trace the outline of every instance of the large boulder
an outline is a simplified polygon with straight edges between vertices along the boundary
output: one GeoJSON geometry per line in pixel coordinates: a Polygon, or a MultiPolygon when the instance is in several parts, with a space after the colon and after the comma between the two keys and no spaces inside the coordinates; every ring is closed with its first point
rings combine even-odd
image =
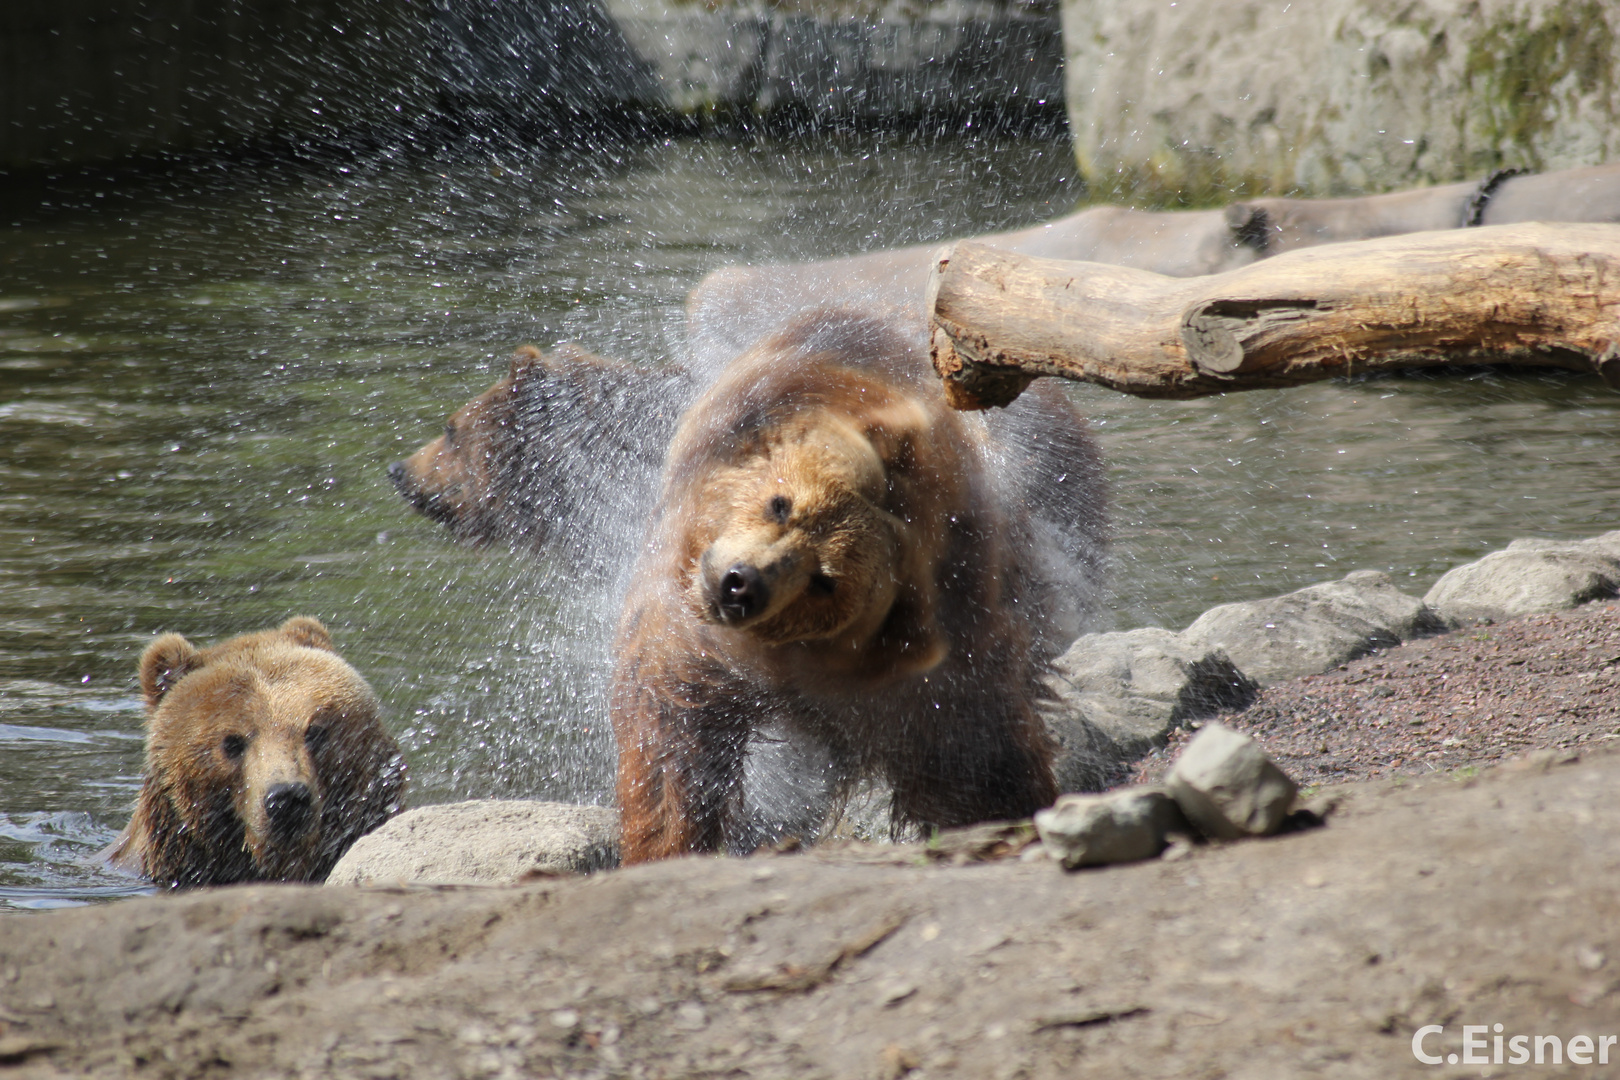
{"type": "Polygon", "coordinates": [[[1556,611],[1620,594],[1620,531],[1613,531],[1588,540],[1568,542],[1536,539],[1516,539],[1504,550],[1490,553],[1478,561],[1454,568],[1441,577],[1425,596],[1425,602],[1453,629],[1481,621],[1499,621],[1513,617],[1556,611]]]}
{"type": "Polygon", "coordinates": [[[1079,166],[1093,194],[1145,185],[1155,190],[1215,198],[1236,190],[1263,193],[1349,194],[1479,178],[1500,167],[1567,168],[1610,160],[1620,153],[1620,82],[1615,76],[1612,45],[1620,31],[1620,7],[1595,0],[1312,0],[1304,3],[1246,0],[1143,4],[1137,0],[1063,0],[1066,99],[1079,166]]]}
{"type": "Polygon", "coordinates": [[[357,842],[334,868],[326,880],[326,885],[434,884],[508,884],[536,875],[588,873],[618,865],[618,817],[613,809],[551,802],[512,800],[479,800],[421,807],[402,813],[357,842]]]}
{"type": "Polygon", "coordinates": [[[1445,626],[1423,601],[1400,592],[1388,575],[1377,571],[1355,571],[1341,580],[1313,585],[1278,597],[1221,605],[1206,612],[1182,633],[1193,649],[1223,649],[1242,672],[1263,687],[1330,669],[1380,648],[1392,647],[1408,639],[1443,630],[1445,626]]]}
{"type": "Polygon", "coordinates": [[[1190,720],[1249,705],[1257,688],[1219,648],[1201,647],[1166,629],[1147,628],[1129,631],[1083,635],[1055,663],[1045,682],[1049,696],[1039,703],[1043,718],[1059,747],[1056,768],[1060,791],[1099,790],[1109,784],[1118,766],[1163,745],[1170,732],[1190,720]]]}

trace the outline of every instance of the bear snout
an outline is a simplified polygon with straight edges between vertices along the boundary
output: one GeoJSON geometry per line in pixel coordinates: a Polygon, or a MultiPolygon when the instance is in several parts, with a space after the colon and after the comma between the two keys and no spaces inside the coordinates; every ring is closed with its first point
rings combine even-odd
{"type": "Polygon", "coordinates": [[[763,632],[774,641],[785,631],[788,641],[802,637],[806,627],[803,610],[786,624],[778,626],[785,612],[803,608],[812,570],[818,566],[813,551],[806,551],[806,537],[795,532],[783,537],[723,537],[711,545],[700,560],[694,607],[701,620],[757,635],[763,632]]]}
{"type": "Polygon", "coordinates": [[[263,800],[265,814],[272,836],[278,839],[290,839],[302,836],[314,823],[314,794],[307,784],[300,782],[278,783],[267,791],[263,800]]]}
{"type": "Polygon", "coordinates": [[[429,498],[411,474],[409,460],[398,460],[387,466],[386,472],[397,493],[413,506],[417,511],[426,513],[429,498]]]}
{"type": "Polygon", "coordinates": [[[456,509],[448,497],[459,492],[459,485],[452,484],[439,491],[429,491],[418,476],[413,474],[410,458],[389,464],[386,471],[398,494],[410,504],[413,509],[437,523],[457,526],[456,509]]]}
{"type": "Polygon", "coordinates": [[[411,464],[408,459],[396,461],[387,466],[386,472],[396,491],[416,509],[425,512],[430,499],[411,472],[411,464]]]}
{"type": "Polygon", "coordinates": [[[736,563],[727,569],[718,582],[715,605],[722,622],[730,624],[743,622],[766,610],[770,600],[770,589],[759,569],[747,563],[736,563]]]}

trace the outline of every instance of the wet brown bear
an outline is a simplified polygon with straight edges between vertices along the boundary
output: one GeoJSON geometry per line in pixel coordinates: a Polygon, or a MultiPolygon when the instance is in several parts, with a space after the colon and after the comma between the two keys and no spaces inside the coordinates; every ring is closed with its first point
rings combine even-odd
{"type": "Polygon", "coordinates": [[[841,784],[872,775],[888,781],[898,822],[937,827],[1028,815],[1055,798],[1049,741],[1033,710],[1040,661],[1073,636],[1072,602],[1091,586],[1101,545],[1100,469],[1082,422],[1057,389],[1033,389],[1012,409],[995,417],[951,412],[919,346],[886,322],[839,310],[807,315],[739,357],[684,416],[668,453],[661,499],[629,589],[617,644],[610,707],[619,749],[618,789],[626,864],[735,845],[748,816],[742,775],[750,743],[765,727],[824,747],[841,784]]]}
{"type": "Polygon", "coordinates": [[[200,651],[179,634],[163,634],[144,651],[138,673],[148,712],[146,775],[131,822],[108,854],[112,861],[167,886],[182,887],[269,880],[320,881],[355,840],[383,823],[399,808],[406,772],[396,744],[380,724],[378,701],[366,681],[335,653],[328,630],[314,618],[297,617],[272,630],[243,635],[200,651]]]}
{"type": "Polygon", "coordinates": [[[601,523],[621,521],[630,503],[650,501],[668,437],[691,390],[688,374],[674,367],[642,368],[596,356],[567,343],[546,354],[529,345],[514,353],[506,377],[451,415],[443,435],[387,469],[399,492],[420,512],[447,525],[458,539],[478,544],[496,542],[568,552],[583,561],[598,561],[602,552],[596,541],[601,523]]]}

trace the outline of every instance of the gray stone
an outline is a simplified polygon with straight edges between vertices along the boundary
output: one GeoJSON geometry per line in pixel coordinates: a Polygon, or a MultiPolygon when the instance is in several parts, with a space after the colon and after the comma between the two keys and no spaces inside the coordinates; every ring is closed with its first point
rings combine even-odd
{"type": "Polygon", "coordinates": [[[802,13],[773,13],[761,89],[754,107],[764,112],[787,109],[800,110],[818,118],[861,118],[870,120],[922,114],[958,113],[980,108],[1037,110],[1058,107],[1062,99],[1062,46],[1060,21],[1055,13],[1028,6],[951,0],[912,7],[898,4],[875,5],[857,17],[840,16],[824,8],[802,13]]]}
{"type": "Polygon", "coordinates": [[[1182,633],[1193,648],[1224,649],[1241,671],[1263,687],[1326,670],[1380,648],[1391,647],[1409,639],[1445,629],[1439,618],[1421,600],[1399,592],[1388,575],[1375,571],[1356,571],[1337,581],[1313,585],[1279,597],[1221,605],[1206,612],[1182,633]]]}
{"type": "Polygon", "coordinates": [[[729,2],[712,8],[657,0],[606,0],[605,10],[659,88],[662,105],[685,114],[724,109],[762,114],[782,112],[822,119],[882,119],[985,108],[1055,112],[1062,100],[1062,52],[1060,20],[1049,8],[969,0],[956,0],[917,6],[880,2],[753,5],[729,2]]]}
{"type": "Polygon", "coordinates": [[[747,108],[758,95],[769,32],[769,21],[759,13],[743,6],[718,9],[639,0],[608,0],[607,10],[638,57],[653,70],[665,104],[681,113],[695,113],[709,108],[747,108]]]}
{"type": "Polygon", "coordinates": [[[1159,788],[1141,787],[1097,795],[1068,794],[1060,797],[1053,807],[1035,813],[1034,822],[1046,852],[1068,869],[1138,861],[1155,857],[1167,846],[1169,833],[1186,830],[1188,825],[1174,802],[1159,788]]]}
{"type": "Polygon", "coordinates": [[[1256,740],[1217,723],[1209,723],[1188,744],[1166,778],[1165,787],[1190,822],[1211,838],[1228,839],[1276,833],[1292,806],[1298,788],[1265,753],[1256,740]]]}
{"type": "Polygon", "coordinates": [[[328,886],[403,883],[438,884],[500,884],[514,882],[531,873],[550,874],[587,873],[618,865],[618,814],[611,808],[522,800],[481,800],[421,807],[404,812],[358,842],[344,855],[327,879],[328,886]]]}
{"type": "Polygon", "coordinates": [[[1255,687],[1219,648],[1203,648],[1166,629],[1148,628],[1130,631],[1083,635],[1056,661],[1044,684],[1049,696],[1039,703],[1039,711],[1060,747],[1056,765],[1060,791],[1097,790],[1106,786],[1116,766],[1163,745],[1169,732],[1193,719],[1247,706],[1254,699],[1255,687]]]}
{"type": "Polygon", "coordinates": [[[1263,0],[1207,0],[1201,3],[1145,4],[1135,0],[1063,0],[1067,107],[1079,165],[1094,193],[1107,182],[1210,195],[1236,190],[1348,194],[1478,178],[1501,166],[1559,169],[1612,160],[1620,150],[1617,85],[1612,77],[1576,78],[1569,67],[1573,41],[1611,41],[1620,30],[1620,9],[1610,4],[1583,5],[1578,39],[1570,22],[1572,7],[1556,0],[1317,0],[1294,4],[1263,0]]]}
{"type": "Polygon", "coordinates": [[[1454,568],[1439,579],[1424,599],[1452,629],[1485,620],[1493,621],[1565,609],[1620,593],[1620,530],[1583,541],[1565,542],[1521,538],[1477,561],[1454,568]]]}

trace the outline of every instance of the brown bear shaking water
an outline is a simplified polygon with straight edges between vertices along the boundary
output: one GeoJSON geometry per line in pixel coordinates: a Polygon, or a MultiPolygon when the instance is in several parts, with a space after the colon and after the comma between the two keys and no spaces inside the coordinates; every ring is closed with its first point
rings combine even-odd
{"type": "Polygon", "coordinates": [[[406,773],[397,745],[381,725],[377,698],[358,673],[335,654],[328,630],[314,618],[297,617],[272,630],[243,635],[200,651],[179,634],[163,634],[145,650],[138,669],[148,712],[146,773],[133,818],[109,853],[110,860],[167,886],[182,887],[265,880],[320,881],[352,843],[398,811],[406,773]]]}
{"type": "Polygon", "coordinates": [[[736,360],[683,417],[666,459],[663,490],[625,601],[609,703],[620,754],[617,785],[626,863],[733,846],[746,818],[741,775],[751,739],[766,727],[825,746],[843,781],[871,774],[889,782],[896,821],[929,827],[1026,816],[1055,798],[1049,741],[1033,709],[1040,663],[1073,636],[1076,592],[1093,581],[1102,543],[1101,467],[1081,421],[1057,390],[1037,386],[1006,413],[993,418],[952,412],[920,350],[889,324],[842,311],[806,315],[736,360]]]}

